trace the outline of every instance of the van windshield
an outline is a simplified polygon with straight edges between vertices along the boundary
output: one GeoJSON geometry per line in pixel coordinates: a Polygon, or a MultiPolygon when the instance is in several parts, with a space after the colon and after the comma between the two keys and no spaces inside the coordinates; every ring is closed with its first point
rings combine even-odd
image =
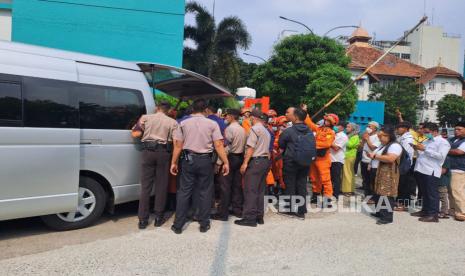
{"type": "Polygon", "coordinates": [[[202,75],[184,69],[163,65],[148,63],[138,63],[139,66],[143,72],[150,86],[155,89],[177,98],[192,99],[202,97],[212,98],[213,97],[231,97],[232,95],[228,90],[210,79],[202,75]]]}

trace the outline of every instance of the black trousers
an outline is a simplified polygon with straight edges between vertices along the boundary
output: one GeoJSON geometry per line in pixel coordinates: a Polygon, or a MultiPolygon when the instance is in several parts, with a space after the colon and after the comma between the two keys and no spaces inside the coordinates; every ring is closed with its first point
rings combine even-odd
{"type": "Polygon", "coordinates": [[[336,199],[339,197],[341,189],[342,181],[342,171],[344,164],[339,162],[332,162],[331,165],[331,179],[333,187],[333,196],[337,198],[336,199]]]}
{"type": "Polygon", "coordinates": [[[369,171],[369,186],[368,195],[374,195],[374,190],[376,178],[377,170],[377,168],[371,168],[369,171]]]}
{"type": "Polygon", "coordinates": [[[408,173],[400,176],[399,183],[398,192],[397,203],[406,206],[410,206],[411,196],[414,196],[416,192],[415,193],[416,187],[416,182],[414,177],[413,172],[409,171],[408,173]]]}
{"type": "Polygon", "coordinates": [[[395,202],[395,201],[394,197],[386,196],[381,196],[377,195],[376,198],[377,203],[375,208],[379,208],[378,214],[380,220],[388,222],[393,222],[393,210],[395,202]]]}
{"type": "Polygon", "coordinates": [[[291,206],[291,212],[296,212],[300,214],[307,213],[306,202],[305,202],[307,194],[307,178],[309,173],[310,167],[308,166],[302,166],[296,163],[291,160],[283,160],[283,178],[285,185],[286,183],[285,195],[290,196],[290,205],[294,201],[292,200],[293,196],[299,196],[304,200],[304,204],[301,206],[299,206],[297,210],[291,206]]]}
{"type": "Polygon", "coordinates": [[[148,220],[149,214],[150,197],[153,189],[154,189],[155,198],[154,207],[155,215],[159,217],[163,215],[165,208],[167,199],[169,174],[169,168],[172,155],[165,150],[158,150],[154,151],[150,150],[142,150],[141,175],[141,185],[138,214],[139,220],[148,220]]]}
{"type": "Polygon", "coordinates": [[[359,166],[360,162],[361,164],[362,155],[363,151],[362,150],[358,150],[357,152],[355,161],[354,166],[354,173],[357,174],[358,174],[359,166]]]}
{"type": "Polygon", "coordinates": [[[248,167],[245,173],[244,178],[244,197],[243,212],[242,217],[246,220],[254,221],[258,218],[263,218],[264,214],[264,200],[266,181],[266,176],[268,172],[270,165],[270,160],[266,158],[260,158],[258,159],[253,159],[249,162],[248,167]]]}
{"type": "Polygon", "coordinates": [[[368,169],[368,163],[361,162],[361,169],[362,181],[363,179],[362,185],[365,195],[371,195],[370,182],[370,172],[368,169]]]}
{"type": "Polygon", "coordinates": [[[194,193],[194,191],[198,191],[198,218],[200,225],[205,226],[210,223],[210,211],[214,188],[213,179],[214,174],[212,161],[210,156],[196,156],[192,156],[192,161],[188,161],[184,159],[181,160],[181,170],[179,190],[177,192],[176,217],[175,216],[174,226],[181,229],[187,220],[187,215],[190,204],[190,200],[194,193]]]}
{"type": "Polygon", "coordinates": [[[439,205],[440,205],[438,188],[440,179],[432,175],[426,175],[415,171],[415,178],[423,194],[422,210],[426,215],[433,216],[437,216],[439,212],[439,205]]]}
{"type": "Polygon", "coordinates": [[[242,215],[243,196],[242,181],[242,176],[240,172],[240,168],[243,162],[243,154],[229,154],[228,157],[230,167],[230,171],[228,175],[224,176],[224,179],[221,183],[219,192],[219,196],[220,202],[218,210],[218,214],[223,217],[228,217],[229,213],[229,206],[232,205],[232,210],[235,215],[242,215]]]}

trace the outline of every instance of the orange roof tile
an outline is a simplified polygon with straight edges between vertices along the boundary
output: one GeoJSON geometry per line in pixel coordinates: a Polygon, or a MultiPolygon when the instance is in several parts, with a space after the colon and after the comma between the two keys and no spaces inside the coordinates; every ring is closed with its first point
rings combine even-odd
{"type": "Polygon", "coordinates": [[[425,73],[419,78],[417,82],[423,84],[428,82],[438,76],[449,77],[457,78],[461,81],[464,82],[463,78],[461,74],[455,71],[442,66],[437,66],[425,70],[425,73]]]}
{"type": "MultiPolygon", "coordinates": [[[[376,75],[383,75],[416,78],[420,78],[424,73],[425,69],[422,67],[396,57],[393,55],[389,54],[370,70],[371,74],[376,75]]],[[[368,44],[364,46],[362,46],[355,44],[353,44],[348,47],[346,54],[351,57],[351,63],[349,64],[349,68],[358,69],[362,68],[366,69],[384,53],[382,50],[375,49],[368,44]]]]}

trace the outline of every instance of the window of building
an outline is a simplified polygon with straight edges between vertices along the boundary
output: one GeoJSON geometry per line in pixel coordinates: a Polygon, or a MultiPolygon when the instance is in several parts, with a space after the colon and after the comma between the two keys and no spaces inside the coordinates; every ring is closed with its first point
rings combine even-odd
{"type": "Polygon", "coordinates": [[[447,84],[443,82],[442,84],[441,82],[441,91],[445,91],[446,85],[447,84]]]}
{"type": "Polygon", "coordinates": [[[400,58],[400,53],[393,53],[391,54],[398,58],[400,58]]]}
{"type": "Polygon", "coordinates": [[[430,108],[434,108],[435,106],[435,102],[436,101],[432,100],[430,102],[430,108]]]}
{"type": "Polygon", "coordinates": [[[141,92],[136,90],[123,89],[99,86],[82,85],[76,88],[79,101],[80,128],[85,129],[130,129],[137,121],[140,116],[145,113],[145,106],[141,92]]]}
{"type": "Polygon", "coordinates": [[[0,82],[0,126],[21,126],[22,122],[22,104],[21,85],[18,83],[0,82]]]}
{"type": "Polygon", "coordinates": [[[402,59],[410,60],[410,54],[408,54],[402,53],[401,56],[402,59]]]}
{"type": "Polygon", "coordinates": [[[364,84],[364,79],[360,79],[356,81],[356,85],[359,86],[363,86],[364,84]]]}
{"type": "Polygon", "coordinates": [[[435,83],[437,82],[433,81],[430,81],[429,84],[429,90],[435,90],[435,83]]]}
{"type": "Polygon", "coordinates": [[[71,89],[74,83],[70,82],[26,77],[23,80],[24,90],[23,94],[24,100],[24,127],[31,127],[56,128],[79,128],[77,98],[72,94],[71,89]]]}

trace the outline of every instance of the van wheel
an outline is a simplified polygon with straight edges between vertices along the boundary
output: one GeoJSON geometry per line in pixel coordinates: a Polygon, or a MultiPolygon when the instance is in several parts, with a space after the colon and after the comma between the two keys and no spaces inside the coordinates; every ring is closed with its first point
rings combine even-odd
{"type": "Polygon", "coordinates": [[[96,222],[103,212],[106,204],[107,196],[104,189],[98,182],[91,178],[83,176],[81,176],[78,192],[78,206],[75,211],[45,216],[41,217],[44,223],[49,227],[56,230],[69,230],[87,227],[96,222]]]}

